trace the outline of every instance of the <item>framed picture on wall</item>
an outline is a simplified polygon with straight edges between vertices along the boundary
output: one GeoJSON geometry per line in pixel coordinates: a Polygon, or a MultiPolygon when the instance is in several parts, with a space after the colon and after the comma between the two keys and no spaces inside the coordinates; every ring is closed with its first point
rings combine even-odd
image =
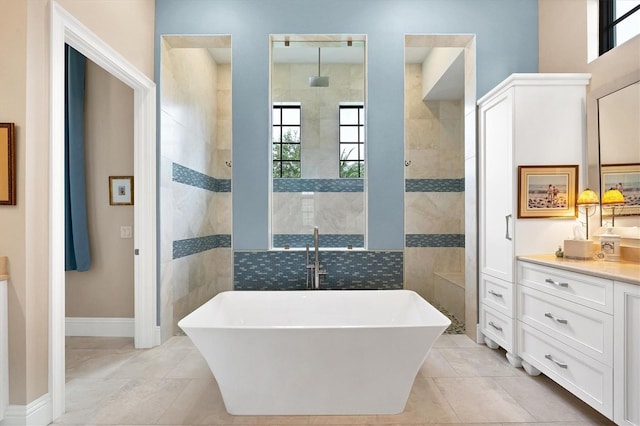
{"type": "Polygon", "coordinates": [[[16,166],[15,143],[15,128],[14,123],[0,123],[0,205],[16,205],[16,166]]]}
{"type": "Polygon", "coordinates": [[[133,176],[109,176],[109,201],[110,205],[134,205],[134,183],[133,176]]]}
{"type": "MultiPolygon", "coordinates": [[[[617,189],[624,195],[624,203],[620,208],[616,208],[616,216],[621,215],[640,215],[640,164],[631,163],[633,164],[603,164],[601,167],[601,197],[608,189],[617,189]]],[[[610,209],[603,209],[602,216],[611,216],[610,209]]]]}
{"type": "Polygon", "coordinates": [[[540,166],[518,166],[518,218],[577,218],[577,207],[576,202],[578,165],[544,165],[540,166]]]}

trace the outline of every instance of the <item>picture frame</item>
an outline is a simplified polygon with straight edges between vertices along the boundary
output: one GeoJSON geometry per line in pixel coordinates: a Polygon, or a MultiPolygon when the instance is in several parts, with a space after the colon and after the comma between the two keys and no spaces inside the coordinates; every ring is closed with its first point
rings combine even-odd
{"type": "Polygon", "coordinates": [[[134,180],[133,176],[109,176],[109,201],[110,205],[134,205],[134,180]]]}
{"type": "Polygon", "coordinates": [[[518,218],[541,219],[545,218],[564,219],[574,219],[578,217],[578,211],[576,201],[578,189],[578,165],[533,165],[529,166],[518,166],[518,218]]]}
{"type": "MultiPolygon", "coordinates": [[[[600,179],[601,185],[601,199],[606,190],[613,188],[621,191],[625,199],[624,205],[620,208],[616,208],[615,216],[625,216],[640,215],[640,163],[626,163],[624,164],[605,164],[601,165],[600,179]]],[[[602,211],[602,217],[608,217],[612,215],[611,209],[604,208],[602,211]]]]}
{"type": "Polygon", "coordinates": [[[15,123],[0,123],[0,205],[16,205],[16,168],[15,133],[15,123]]]}

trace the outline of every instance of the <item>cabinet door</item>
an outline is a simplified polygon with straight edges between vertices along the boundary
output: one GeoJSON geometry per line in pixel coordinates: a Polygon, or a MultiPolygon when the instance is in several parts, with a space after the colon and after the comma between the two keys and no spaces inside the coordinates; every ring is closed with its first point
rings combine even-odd
{"type": "Polygon", "coordinates": [[[615,349],[614,360],[614,394],[616,395],[614,405],[614,421],[619,425],[640,425],[640,286],[627,284],[619,282],[614,282],[614,345],[615,349]]]}
{"type": "Polygon", "coordinates": [[[479,200],[480,210],[479,214],[480,226],[480,264],[481,272],[512,283],[514,266],[513,247],[513,206],[514,176],[512,155],[513,135],[513,96],[510,90],[480,106],[480,189],[479,200]]]}

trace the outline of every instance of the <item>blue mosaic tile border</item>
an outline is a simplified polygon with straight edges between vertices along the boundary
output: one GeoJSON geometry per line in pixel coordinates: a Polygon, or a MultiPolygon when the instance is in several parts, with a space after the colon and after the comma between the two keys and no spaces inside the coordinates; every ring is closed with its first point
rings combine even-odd
{"type": "Polygon", "coordinates": [[[304,179],[282,178],[277,178],[273,180],[273,191],[276,192],[364,192],[364,179],[356,178],[330,179],[304,179]]]}
{"type": "MultiPolygon", "coordinates": [[[[364,234],[319,234],[319,246],[325,248],[346,248],[350,245],[355,248],[364,248],[364,234]]],[[[313,235],[309,234],[273,234],[273,246],[280,248],[288,244],[292,248],[303,248],[307,245],[313,247],[313,235]]]]}
{"type": "Polygon", "coordinates": [[[405,234],[405,243],[406,247],[465,247],[465,234],[405,234]]]}
{"type": "Polygon", "coordinates": [[[187,185],[204,189],[214,192],[231,192],[231,179],[217,179],[202,173],[181,165],[177,163],[173,163],[172,172],[172,180],[176,182],[182,183],[187,185]]]}
{"type": "Polygon", "coordinates": [[[216,248],[231,248],[231,235],[227,234],[219,234],[217,235],[213,235],[173,241],[173,259],[176,259],[198,253],[216,248]]]}
{"type": "MultiPolygon", "coordinates": [[[[403,289],[403,251],[320,251],[320,263],[327,274],[321,278],[321,288],[334,290],[357,289],[403,289]]],[[[304,290],[306,286],[306,253],[302,251],[268,251],[246,252],[236,251],[234,255],[234,290],[304,290]]]]}
{"type": "Polygon", "coordinates": [[[464,192],[464,178],[459,179],[405,179],[405,192],[464,192]]]}

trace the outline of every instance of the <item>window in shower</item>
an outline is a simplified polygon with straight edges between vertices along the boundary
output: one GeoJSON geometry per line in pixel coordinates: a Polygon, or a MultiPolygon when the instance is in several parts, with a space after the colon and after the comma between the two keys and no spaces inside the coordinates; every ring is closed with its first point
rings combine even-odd
{"type": "Polygon", "coordinates": [[[364,149],[365,136],[364,133],[364,108],[363,104],[339,105],[339,172],[340,178],[359,178],[364,177],[365,170],[364,149]]]}
{"type": "Polygon", "coordinates": [[[273,105],[272,128],[272,142],[273,178],[301,178],[301,103],[288,102],[280,102],[273,105]]]}

